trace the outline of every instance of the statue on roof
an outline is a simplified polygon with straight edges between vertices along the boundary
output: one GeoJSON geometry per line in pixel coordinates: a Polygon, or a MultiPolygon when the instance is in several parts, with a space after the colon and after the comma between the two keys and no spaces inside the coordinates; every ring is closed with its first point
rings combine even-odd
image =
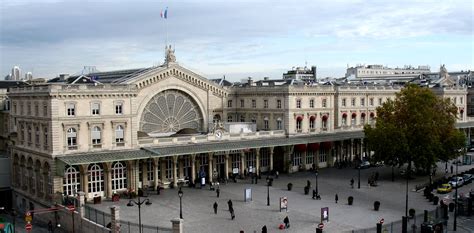
{"type": "Polygon", "coordinates": [[[440,78],[449,77],[449,75],[445,66],[445,64],[444,64],[440,66],[440,69],[439,74],[440,78]]]}
{"type": "Polygon", "coordinates": [[[173,49],[172,48],[170,44],[169,46],[165,46],[165,51],[166,55],[165,59],[165,63],[169,63],[176,62],[176,58],[174,54],[175,50],[173,49]]]}

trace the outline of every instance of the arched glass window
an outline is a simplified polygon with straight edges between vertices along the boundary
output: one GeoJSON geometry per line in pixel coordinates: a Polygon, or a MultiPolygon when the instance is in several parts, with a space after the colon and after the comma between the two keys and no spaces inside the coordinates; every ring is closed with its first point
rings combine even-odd
{"type": "Polygon", "coordinates": [[[345,113],[342,115],[341,126],[346,126],[347,124],[347,114],[345,113]]]}
{"type": "Polygon", "coordinates": [[[92,144],[95,145],[100,145],[101,143],[101,130],[98,126],[94,126],[91,133],[92,144]]]}
{"type": "Polygon", "coordinates": [[[40,132],[39,127],[35,127],[35,142],[36,146],[40,147],[39,146],[40,136],[40,132]]]}
{"type": "Polygon", "coordinates": [[[77,149],[77,132],[75,128],[69,128],[67,131],[67,144],[69,149],[77,149]]]}
{"type": "Polygon", "coordinates": [[[279,118],[277,120],[277,130],[282,130],[283,126],[282,128],[282,120],[283,119],[279,118]]]}
{"type": "Polygon", "coordinates": [[[351,125],[354,126],[356,125],[356,113],[353,113],[351,116],[351,125]]]}
{"type": "Polygon", "coordinates": [[[104,176],[102,167],[97,164],[92,164],[89,166],[88,175],[88,189],[89,193],[93,196],[97,194],[102,195],[103,194],[99,193],[104,191],[104,176]]]}
{"type": "Polygon", "coordinates": [[[327,123],[328,119],[327,115],[324,115],[322,118],[322,120],[321,125],[323,130],[327,130],[328,125],[327,123]]]}
{"type": "Polygon", "coordinates": [[[300,116],[298,116],[296,120],[296,128],[297,130],[301,130],[302,128],[302,124],[303,118],[300,116]]]}
{"type": "Polygon", "coordinates": [[[64,173],[63,182],[63,188],[65,195],[72,196],[74,196],[76,192],[80,190],[80,174],[78,169],[72,166],[68,166],[65,171],[64,173]]]}
{"type": "Polygon", "coordinates": [[[228,116],[227,118],[227,122],[233,122],[233,117],[232,116],[228,116]]]}
{"type": "Polygon", "coordinates": [[[309,125],[310,129],[314,129],[315,127],[315,123],[316,117],[315,116],[311,116],[309,120],[309,125]]]}
{"type": "Polygon", "coordinates": [[[122,163],[124,162],[115,162],[112,166],[112,189],[113,191],[125,189],[127,188],[127,175],[126,166],[122,163]]]}
{"type": "Polygon", "coordinates": [[[28,144],[31,144],[32,142],[32,130],[31,126],[28,126],[27,130],[28,136],[28,144]]]}
{"type": "Polygon", "coordinates": [[[115,139],[116,143],[123,143],[124,141],[124,127],[122,125],[118,125],[116,128],[115,133],[115,139]]]}

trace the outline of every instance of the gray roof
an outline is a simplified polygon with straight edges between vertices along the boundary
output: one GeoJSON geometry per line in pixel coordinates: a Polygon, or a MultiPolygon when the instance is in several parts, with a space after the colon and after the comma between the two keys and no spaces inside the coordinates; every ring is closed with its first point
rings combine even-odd
{"type": "MultiPolygon", "coordinates": [[[[78,78],[82,76],[86,76],[92,80],[102,83],[123,83],[139,75],[158,67],[147,67],[149,68],[130,69],[105,72],[97,72],[81,75],[71,76],[65,80],[60,80],[62,79],[58,77],[50,80],[47,82],[54,83],[67,83],[69,84],[73,82],[78,78]]],[[[84,83],[83,81],[78,83],[84,83]]]]}
{"type": "Polygon", "coordinates": [[[151,158],[162,157],[177,155],[183,155],[225,151],[257,148],[282,146],[302,144],[326,142],[338,140],[344,140],[354,138],[361,138],[365,136],[361,129],[360,131],[356,131],[329,133],[325,133],[309,136],[273,138],[249,140],[231,141],[221,141],[197,144],[177,145],[162,147],[145,147],[136,150],[118,151],[111,151],[95,153],[83,153],[58,157],[58,159],[66,164],[73,165],[86,164],[102,162],[107,162],[131,160],[151,158]]]}

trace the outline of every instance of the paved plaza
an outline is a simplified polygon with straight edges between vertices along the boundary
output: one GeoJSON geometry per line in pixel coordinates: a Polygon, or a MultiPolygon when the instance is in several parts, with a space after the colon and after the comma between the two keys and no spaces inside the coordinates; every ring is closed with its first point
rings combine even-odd
{"type": "MultiPolygon", "coordinates": [[[[269,232],[279,232],[278,226],[287,215],[290,220],[291,227],[286,232],[314,232],[317,225],[320,221],[320,212],[322,207],[329,207],[329,222],[325,223],[324,232],[341,232],[374,227],[379,220],[383,218],[386,224],[395,221],[399,221],[405,213],[405,196],[406,182],[399,174],[398,168],[395,169],[396,175],[395,183],[391,181],[391,168],[385,167],[380,167],[361,170],[361,189],[357,188],[358,170],[352,168],[338,169],[334,168],[320,169],[318,180],[318,187],[322,200],[313,200],[310,194],[304,195],[304,187],[308,179],[314,189],[315,183],[315,175],[309,171],[282,175],[274,181],[273,185],[270,189],[270,197],[271,205],[267,207],[267,189],[264,176],[257,184],[252,184],[250,179],[220,185],[220,198],[216,198],[216,192],[207,189],[183,188],[183,215],[185,232],[238,232],[242,229],[246,232],[261,232],[262,225],[267,225],[269,232]],[[368,187],[368,177],[377,171],[380,175],[377,187],[368,187]],[[288,197],[288,212],[279,212],[279,197],[288,197]],[[252,202],[244,202],[244,188],[252,188],[252,202]],[[232,221],[229,213],[227,203],[229,199],[233,202],[236,218],[232,221]],[[381,201],[380,211],[373,211],[373,201],[381,201]],[[217,216],[213,211],[212,205],[216,200],[219,204],[217,216]],[[351,207],[347,203],[348,196],[354,196],[354,203],[351,207]],[[293,190],[288,192],[286,187],[289,182],[293,183],[293,190]],[[354,190],[350,186],[351,177],[355,180],[354,190]],[[335,193],[339,194],[339,203],[335,203],[335,193]]],[[[176,189],[166,189],[159,195],[150,192],[149,198],[154,204],[150,206],[142,206],[142,224],[170,227],[170,219],[179,217],[179,200],[176,189]]],[[[409,187],[409,208],[414,208],[417,214],[423,213],[423,210],[432,210],[436,208],[422,196],[422,192],[413,192],[415,185],[428,182],[427,176],[410,180],[409,187]]],[[[88,204],[100,210],[109,212],[109,206],[114,205],[121,206],[120,219],[138,223],[138,207],[127,207],[128,199],[123,199],[116,203],[107,201],[97,205],[88,204]]],[[[460,188],[459,192],[467,193],[474,185],[471,183],[460,188]]],[[[465,219],[458,224],[469,225],[474,222],[469,219],[465,219]]],[[[473,166],[459,166],[460,171],[467,170],[473,166]]],[[[437,177],[444,175],[438,173],[437,177]]]]}

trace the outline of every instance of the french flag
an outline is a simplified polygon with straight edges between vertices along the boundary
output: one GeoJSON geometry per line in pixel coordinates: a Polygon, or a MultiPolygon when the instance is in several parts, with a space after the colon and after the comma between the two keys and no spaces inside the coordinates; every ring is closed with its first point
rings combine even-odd
{"type": "Polygon", "coordinates": [[[168,12],[168,8],[166,8],[163,12],[163,9],[160,13],[160,17],[166,19],[167,19],[168,12]]]}

